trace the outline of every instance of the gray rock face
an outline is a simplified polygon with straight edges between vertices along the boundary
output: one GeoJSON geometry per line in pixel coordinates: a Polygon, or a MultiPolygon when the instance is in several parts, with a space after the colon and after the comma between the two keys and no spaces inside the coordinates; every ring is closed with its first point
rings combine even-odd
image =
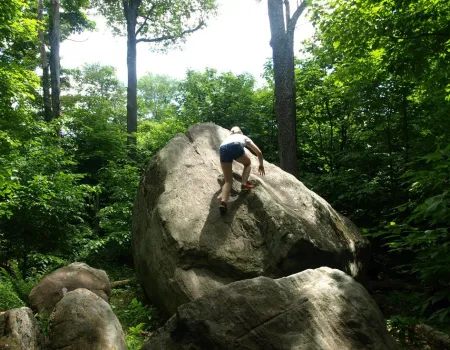
{"type": "Polygon", "coordinates": [[[179,307],[176,314],[161,328],[156,332],[144,346],[144,350],[201,350],[205,349],[212,350],[289,350],[293,349],[302,350],[360,350],[364,349],[383,350],[397,349],[397,346],[387,331],[380,310],[365,289],[346,274],[339,270],[323,267],[315,270],[309,270],[276,280],[265,277],[259,277],[232,283],[212,293],[179,307]]]}
{"type": "Polygon", "coordinates": [[[42,349],[43,334],[42,336],[39,326],[32,312],[32,310],[26,307],[14,309],[0,313],[0,349],[17,350],[37,350],[42,349]]]}
{"type": "Polygon", "coordinates": [[[54,307],[63,297],[65,293],[80,288],[84,288],[88,289],[106,301],[107,301],[111,291],[110,282],[108,277],[105,271],[93,268],[84,263],[80,263],[76,262],[55,271],[43,278],[32,290],[29,295],[30,304],[32,308],[42,315],[48,317],[51,313],[54,307]]]}
{"type": "Polygon", "coordinates": [[[150,163],[141,182],[133,209],[132,248],[137,275],[148,296],[163,310],[172,315],[179,306],[213,291],[231,282],[258,276],[278,278],[312,268],[327,266],[339,269],[359,280],[363,279],[369,255],[369,244],[354,224],[334,210],[325,200],[308,189],[293,176],[266,162],[266,177],[257,175],[257,158],[253,157],[253,169],[250,178],[257,186],[248,194],[239,193],[242,165],[235,163],[233,167],[235,182],[229,206],[229,213],[223,217],[219,217],[218,204],[220,189],[221,170],[218,153],[219,144],[230,134],[227,130],[210,123],[191,126],[186,135],[179,134],[162,149],[150,163]]]}
{"type": "Polygon", "coordinates": [[[51,317],[51,325],[49,335],[49,349],[92,350],[125,350],[127,349],[124,335],[120,323],[108,303],[87,289],[80,288],[74,291],[67,293],[56,305],[51,317]]]}

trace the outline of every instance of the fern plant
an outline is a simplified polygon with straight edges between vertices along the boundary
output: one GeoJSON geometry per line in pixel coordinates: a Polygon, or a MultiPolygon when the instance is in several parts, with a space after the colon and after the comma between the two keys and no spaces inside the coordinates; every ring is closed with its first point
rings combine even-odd
{"type": "Polygon", "coordinates": [[[21,307],[25,305],[24,301],[18,296],[10,282],[0,277],[0,312],[5,311],[12,309],[21,307]]]}
{"type": "Polygon", "coordinates": [[[25,278],[16,260],[10,260],[8,270],[4,268],[0,268],[0,274],[1,278],[9,284],[17,296],[22,301],[24,305],[28,303],[28,295],[34,286],[36,281],[30,278],[25,278]]]}

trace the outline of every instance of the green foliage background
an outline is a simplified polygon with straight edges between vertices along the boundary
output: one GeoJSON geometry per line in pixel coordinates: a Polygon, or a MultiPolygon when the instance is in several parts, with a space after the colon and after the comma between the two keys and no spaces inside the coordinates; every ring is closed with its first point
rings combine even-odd
{"type": "MultiPolygon", "coordinates": [[[[425,320],[442,328],[450,319],[450,191],[450,3],[443,0],[424,1],[318,0],[310,2],[310,15],[315,27],[315,36],[305,43],[296,60],[297,117],[299,178],[357,224],[371,240],[374,254],[387,256],[389,263],[381,264],[373,258],[369,273],[374,280],[381,272],[419,286],[423,289],[413,295],[415,306],[405,303],[412,295],[392,294],[394,304],[404,304],[403,315],[393,316],[390,324],[397,329],[425,320]]],[[[38,27],[33,0],[11,0],[0,2],[0,265],[0,311],[26,304],[29,289],[42,275],[71,261],[85,261],[93,265],[130,265],[131,211],[140,176],[151,158],[176,134],[199,122],[213,122],[227,128],[238,124],[262,150],[266,160],[278,163],[278,145],[271,62],[267,61],[264,74],[265,84],[261,85],[249,74],[220,73],[211,67],[202,71],[188,71],[183,79],[147,74],[138,81],[139,116],[136,159],[127,157],[126,134],[126,89],[117,77],[115,69],[97,63],[62,71],[62,118],[51,123],[44,122],[39,78],[35,72],[38,65],[38,27]]],[[[133,292],[127,295],[126,307],[117,312],[129,330],[130,347],[143,342],[142,332],[147,332],[154,311],[141,300],[133,299],[133,292]]],[[[82,10],[87,3],[66,1],[65,34],[94,27],[82,10]]],[[[110,7],[108,16],[110,21],[120,14],[110,7]]],[[[174,22],[174,32],[180,28],[181,22],[174,22]]]]}

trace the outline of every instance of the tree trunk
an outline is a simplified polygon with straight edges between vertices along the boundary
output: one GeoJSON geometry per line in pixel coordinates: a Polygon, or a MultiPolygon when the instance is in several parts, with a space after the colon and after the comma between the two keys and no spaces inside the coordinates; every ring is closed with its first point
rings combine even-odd
{"type": "Polygon", "coordinates": [[[341,130],[340,153],[341,152],[343,152],[346,147],[348,139],[348,133],[350,122],[350,114],[348,110],[348,102],[345,103],[344,112],[344,117],[341,121],[341,126],[340,124],[341,130]]]}
{"type": "Polygon", "coordinates": [[[402,109],[403,123],[403,127],[405,142],[405,154],[404,152],[405,159],[405,163],[409,163],[409,126],[407,110],[407,99],[406,92],[403,92],[402,99],[402,109]]]}
{"type": "Polygon", "coordinates": [[[387,114],[387,126],[386,130],[387,136],[387,142],[389,158],[389,174],[390,190],[390,194],[392,202],[396,207],[398,204],[396,198],[396,191],[397,187],[395,174],[394,173],[393,152],[392,133],[391,118],[393,111],[392,106],[388,105],[389,110],[387,114]]]}
{"type": "Polygon", "coordinates": [[[273,61],[275,85],[275,101],[277,114],[278,136],[280,164],[282,169],[296,176],[298,175],[297,162],[296,116],[294,62],[293,43],[295,24],[298,18],[306,5],[305,1],[301,4],[292,17],[290,17],[289,3],[285,0],[284,5],[286,10],[284,14],[282,0],[268,0],[268,9],[271,34],[271,39],[270,43],[273,51],[273,61]]]}
{"type": "Polygon", "coordinates": [[[52,0],[51,4],[52,14],[51,46],[50,65],[51,76],[52,100],[52,106],[53,118],[58,118],[60,115],[60,40],[61,36],[60,29],[60,11],[59,0],[52,0]]]}
{"type": "Polygon", "coordinates": [[[127,63],[128,75],[127,98],[127,123],[128,145],[130,148],[130,156],[134,159],[135,153],[137,125],[137,90],[136,55],[136,30],[138,9],[140,5],[140,0],[123,0],[123,4],[124,12],[127,24],[127,63]]]}
{"type": "Polygon", "coordinates": [[[50,74],[49,67],[50,69],[48,62],[44,62],[47,64],[43,67],[43,74],[42,81],[43,91],[44,113],[46,122],[50,122],[52,119],[53,114],[52,109],[52,102],[50,92],[50,74]]]}
{"type": "MultiPolygon", "coordinates": [[[[42,29],[39,29],[38,34],[40,43],[40,47],[41,63],[43,72],[42,81],[43,94],[44,116],[47,122],[51,121],[52,117],[51,101],[50,94],[50,88],[49,69],[46,50],[44,34],[42,29]]],[[[42,0],[38,0],[38,19],[41,24],[43,23],[43,7],[42,0]]]]}
{"type": "Polygon", "coordinates": [[[330,132],[329,147],[329,152],[330,172],[333,173],[334,171],[334,131],[333,116],[329,107],[329,102],[328,98],[325,102],[325,105],[329,121],[330,132]]]}
{"type": "Polygon", "coordinates": [[[317,128],[319,135],[319,139],[320,155],[326,157],[324,150],[323,143],[323,139],[321,125],[320,121],[318,122],[317,123],[317,128]]]}

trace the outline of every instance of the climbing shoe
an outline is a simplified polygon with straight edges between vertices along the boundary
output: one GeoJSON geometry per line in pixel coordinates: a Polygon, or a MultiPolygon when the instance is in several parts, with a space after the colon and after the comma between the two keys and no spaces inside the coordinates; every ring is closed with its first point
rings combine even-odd
{"type": "Polygon", "coordinates": [[[221,215],[222,215],[226,214],[227,210],[227,204],[226,202],[221,200],[219,203],[219,210],[221,215]]]}
{"type": "Polygon", "coordinates": [[[249,183],[245,184],[242,184],[241,187],[241,191],[248,191],[254,188],[255,186],[249,183]]]}

